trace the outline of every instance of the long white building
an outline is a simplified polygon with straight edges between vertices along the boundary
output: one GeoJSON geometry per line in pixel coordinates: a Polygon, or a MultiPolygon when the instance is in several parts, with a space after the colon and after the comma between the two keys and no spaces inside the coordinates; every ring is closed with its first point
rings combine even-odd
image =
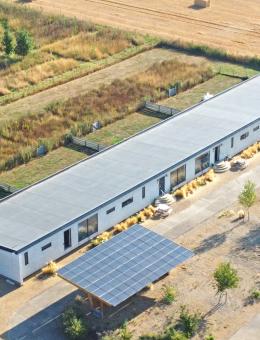
{"type": "Polygon", "coordinates": [[[155,200],[160,194],[191,180],[220,160],[231,157],[260,139],[260,76],[257,76],[188,109],[126,140],[14,194],[0,201],[0,274],[22,284],[24,278],[38,270],[50,260],[55,260],[88,241],[96,235],[142,209],[155,200]]]}

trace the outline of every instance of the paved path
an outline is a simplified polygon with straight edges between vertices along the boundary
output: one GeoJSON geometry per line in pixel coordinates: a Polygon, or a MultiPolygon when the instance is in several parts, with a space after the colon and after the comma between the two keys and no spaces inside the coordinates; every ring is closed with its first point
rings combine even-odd
{"type": "Polygon", "coordinates": [[[260,338],[260,314],[257,314],[248,324],[244,326],[229,339],[231,340],[259,340],[260,338]]]}
{"type": "Polygon", "coordinates": [[[260,161],[260,155],[258,154],[255,159],[252,159],[248,169],[238,173],[234,173],[230,172],[218,175],[216,182],[214,182],[198,190],[195,195],[190,198],[188,203],[188,207],[174,213],[166,219],[152,224],[148,221],[149,228],[173,240],[179,236],[187,232],[213,215],[229,207],[237,198],[244,184],[248,179],[256,183],[258,189],[260,186],[260,161]]]}
{"type": "Polygon", "coordinates": [[[125,79],[146,70],[147,69],[157,62],[173,59],[176,54],[171,50],[155,48],[151,50],[141,53],[133,57],[88,75],[38,93],[13,102],[4,106],[0,106],[0,121],[3,119],[7,119],[11,113],[11,118],[20,117],[27,114],[28,112],[37,113],[42,111],[49,103],[61,100],[65,100],[85,93],[98,88],[102,85],[111,83],[116,79],[125,79]]]}

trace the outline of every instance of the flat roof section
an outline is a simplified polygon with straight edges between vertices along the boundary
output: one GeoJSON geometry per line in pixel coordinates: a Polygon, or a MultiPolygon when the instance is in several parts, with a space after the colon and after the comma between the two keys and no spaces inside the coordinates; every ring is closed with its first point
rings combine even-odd
{"type": "Polygon", "coordinates": [[[87,253],[58,271],[59,276],[96,297],[107,304],[114,307],[118,305],[170,271],[177,266],[194,255],[191,251],[175,243],[140,225],[137,224],[115,236],[111,239],[89,251],[87,253]]]}
{"type": "Polygon", "coordinates": [[[0,246],[17,251],[44,237],[89,212],[163,172],[167,169],[191,157],[200,151],[253,122],[260,119],[260,75],[236,86],[169,119],[119,144],[104,151],[18,193],[0,202],[0,246]]]}

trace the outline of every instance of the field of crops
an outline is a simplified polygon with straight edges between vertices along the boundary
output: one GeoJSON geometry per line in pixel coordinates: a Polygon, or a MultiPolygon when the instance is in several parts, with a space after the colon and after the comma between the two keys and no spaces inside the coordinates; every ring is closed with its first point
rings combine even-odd
{"type": "Polygon", "coordinates": [[[22,29],[27,31],[31,35],[33,42],[33,50],[27,56],[20,56],[15,53],[8,55],[4,54],[3,44],[0,44],[0,105],[25,96],[82,76],[99,69],[101,61],[103,67],[107,65],[104,61],[110,58],[108,63],[113,63],[111,56],[117,55],[121,53],[123,59],[139,52],[150,43],[149,39],[136,34],[131,34],[118,30],[99,26],[74,19],[69,19],[59,16],[56,17],[43,14],[37,11],[28,9],[17,5],[13,5],[0,1],[0,40],[2,41],[4,30],[3,23],[7,21],[10,28],[11,35],[15,37],[18,31],[22,29]]]}
{"type": "Polygon", "coordinates": [[[64,15],[73,16],[83,19],[89,19],[100,23],[135,31],[144,32],[170,40],[177,40],[199,44],[207,45],[216,48],[220,48],[233,54],[256,56],[260,56],[260,11],[259,0],[211,0],[211,5],[209,8],[199,9],[193,6],[195,0],[153,0],[73,0],[73,7],[70,0],[56,0],[55,3],[51,0],[35,0],[29,5],[53,13],[63,13],[64,15]]]}

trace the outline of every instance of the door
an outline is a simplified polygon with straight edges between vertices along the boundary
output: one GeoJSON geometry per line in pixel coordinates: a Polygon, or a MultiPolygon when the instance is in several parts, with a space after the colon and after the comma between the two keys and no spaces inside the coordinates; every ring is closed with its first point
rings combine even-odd
{"type": "Polygon", "coordinates": [[[165,177],[161,177],[159,180],[159,196],[164,195],[165,193],[165,177]]]}
{"type": "Polygon", "coordinates": [[[215,147],[214,160],[215,163],[219,162],[220,158],[220,146],[216,146],[218,147],[215,147]]]}
{"type": "Polygon", "coordinates": [[[70,247],[71,247],[71,229],[67,229],[69,230],[64,231],[64,249],[66,249],[70,247]]]}

